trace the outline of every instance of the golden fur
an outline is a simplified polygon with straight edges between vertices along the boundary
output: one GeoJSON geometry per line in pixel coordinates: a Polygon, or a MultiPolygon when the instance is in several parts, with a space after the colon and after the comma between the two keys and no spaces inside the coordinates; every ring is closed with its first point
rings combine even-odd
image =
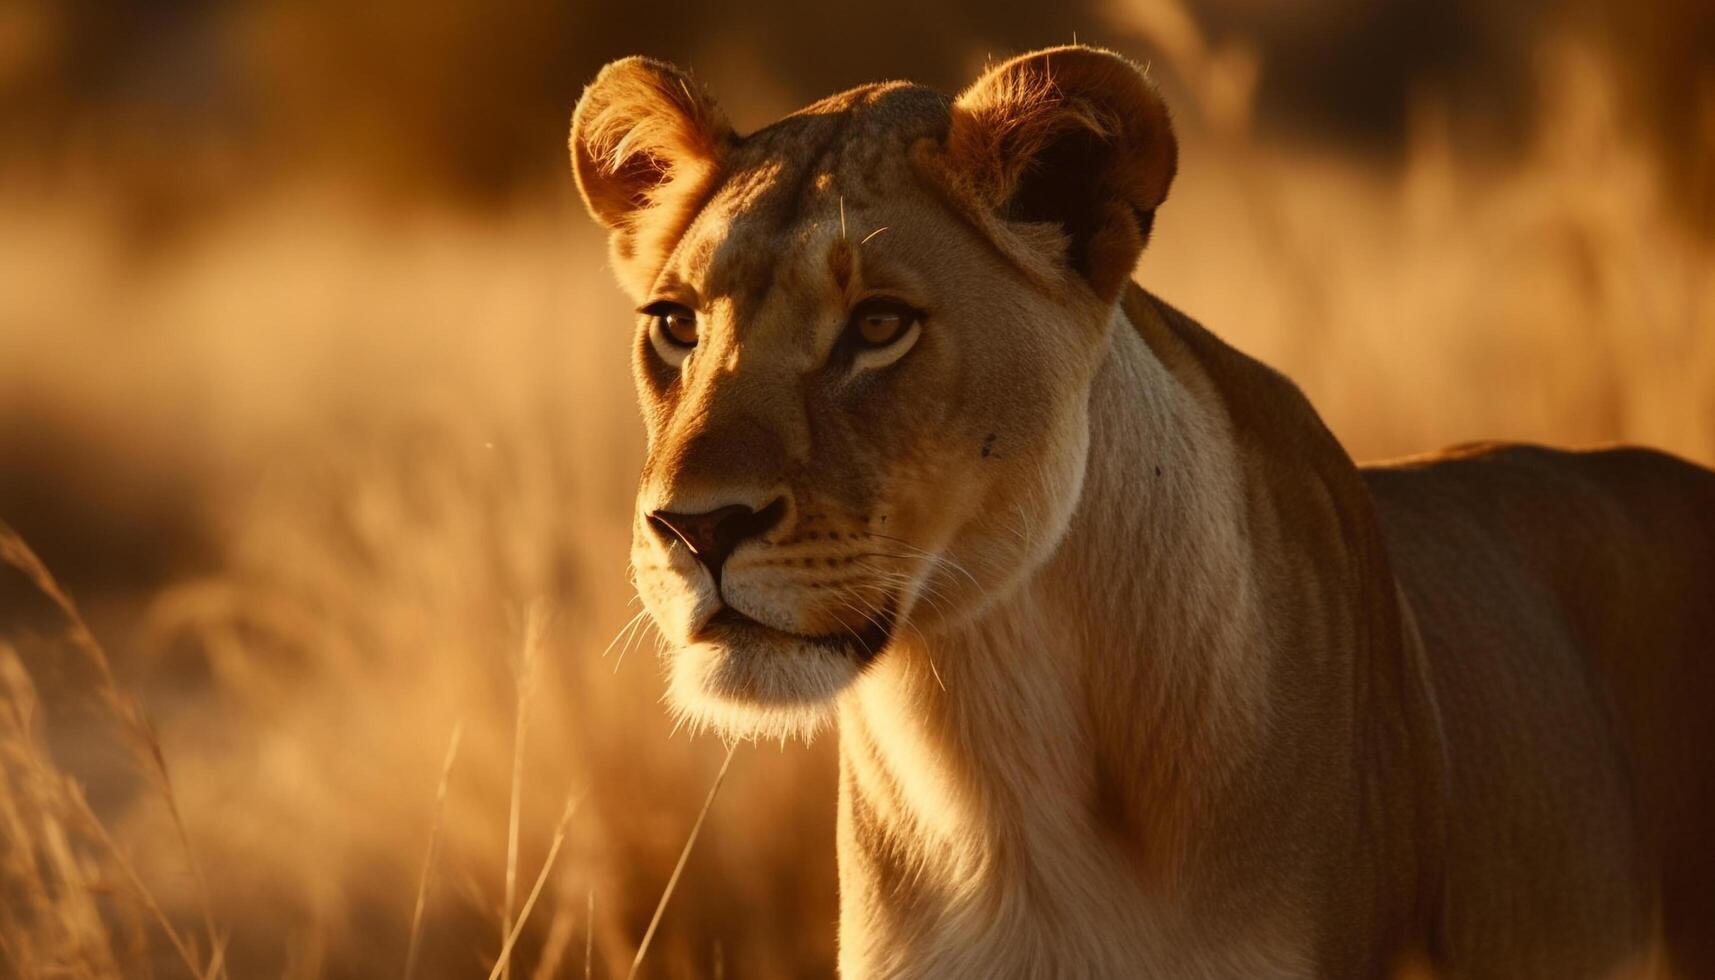
{"type": "Polygon", "coordinates": [[[573,120],[573,168],[592,215],[611,231],[615,272],[640,305],[666,301],[696,314],[695,349],[664,347],[652,315],[641,316],[633,362],[649,438],[632,547],[638,592],[668,640],[675,710],[730,735],[807,735],[836,717],[840,734],[841,968],[848,977],[1372,977],[1400,971],[1449,977],[1714,976],[1715,711],[1715,474],[1653,452],[1489,447],[1360,471],[1292,385],[1128,282],[1175,169],[1174,139],[1162,103],[1135,66],[1109,53],[1072,46],[997,65],[955,100],[901,82],[850,90],[741,138],[688,75],[645,58],[615,62],[588,88],[573,120]],[[778,515],[712,573],[651,514],[698,514],[731,505],[778,515]],[[895,345],[850,353],[848,311],[879,295],[924,312],[895,345]]]}

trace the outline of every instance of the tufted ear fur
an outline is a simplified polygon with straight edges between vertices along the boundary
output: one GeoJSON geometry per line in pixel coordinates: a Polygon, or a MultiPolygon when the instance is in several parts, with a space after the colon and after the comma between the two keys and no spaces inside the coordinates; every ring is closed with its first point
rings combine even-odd
{"type": "Polygon", "coordinates": [[[955,100],[943,158],[947,180],[1008,252],[1031,268],[1044,262],[1078,272],[1102,300],[1115,301],[1130,277],[1176,169],[1177,147],[1165,105],[1137,66],[1115,53],[1082,46],[1069,46],[1025,54],[990,69],[955,100]]]}
{"type": "Polygon", "coordinates": [[[578,186],[592,218],[610,230],[613,262],[621,281],[635,294],[649,287],[646,280],[665,256],[661,253],[682,230],[699,195],[710,185],[735,134],[717,106],[685,72],[663,62],[631,56],[608,64],[585,90],[573,114],[570,142],[571,163],[578,186]]]}

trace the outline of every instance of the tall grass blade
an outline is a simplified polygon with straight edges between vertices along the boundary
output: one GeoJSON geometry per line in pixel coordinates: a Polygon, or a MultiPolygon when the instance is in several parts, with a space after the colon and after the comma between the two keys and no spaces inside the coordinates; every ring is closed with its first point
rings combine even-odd
{"type": "Polygon", "coordinates": [[[728,746],[728,751],[692,828],[675,867],[665,887],[628,973],[628,980],[635,980],[669,901],[675,889],[705,820],[728,771],[738,745],[736,741],[728,746]]]}

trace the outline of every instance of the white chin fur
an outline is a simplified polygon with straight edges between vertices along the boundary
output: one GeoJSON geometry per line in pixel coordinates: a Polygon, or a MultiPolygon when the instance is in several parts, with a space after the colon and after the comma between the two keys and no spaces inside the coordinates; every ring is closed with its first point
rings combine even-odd
{"type": "Polygon", "coordinates": [[[851,658],[810,643],[773,646],[766,649],[737,648],[709,643],[695,643],[668,653],[670,661],[669,697],[674,713],[697,730],[711,731],[724,738],[771,739],[799,738],[807,742],[833,719],[835,698],[858,677],[859,667],[851,658]]]}

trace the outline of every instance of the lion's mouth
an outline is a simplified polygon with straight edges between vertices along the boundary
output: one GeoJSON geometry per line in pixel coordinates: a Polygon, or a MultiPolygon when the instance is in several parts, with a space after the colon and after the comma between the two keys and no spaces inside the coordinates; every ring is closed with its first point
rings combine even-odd
{"type": "Polygon", "coordinates": [[[695,640],[717,642],[730,646],[751,646],[761,643],[782,644],[786,643],[807,644],[855,659],[860,665],[869,663],[881,653],[889,642],[895,623],[894,604],[890,602],[877,614],[866,618],[866,624],[860,629],[848,629],[826,634],[804,634],[777,629],[750,617],[730,606],[723,606],[705,621],[695,634],[695,640]]]}

